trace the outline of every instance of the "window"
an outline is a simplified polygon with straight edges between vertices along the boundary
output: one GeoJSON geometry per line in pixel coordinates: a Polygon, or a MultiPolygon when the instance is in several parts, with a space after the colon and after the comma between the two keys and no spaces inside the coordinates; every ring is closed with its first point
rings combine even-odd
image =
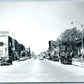
{"type": "Polygon", "coordinates": [[[3,46],[3,42],[0,42],[0,46],[3,46]]]}
{"type": "Polygon", "coordinates": [[[10,48],[12,46],[10,41],[10,48]]]}

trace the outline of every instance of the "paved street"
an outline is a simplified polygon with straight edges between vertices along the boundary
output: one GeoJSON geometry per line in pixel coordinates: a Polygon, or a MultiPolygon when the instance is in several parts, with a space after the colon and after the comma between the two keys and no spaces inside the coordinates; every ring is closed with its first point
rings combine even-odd
{"type": "Polygon", "coordinates": [[[24,61],[20,61],[14,62],[14,64],[10,66],[0,66],[0,82],[84,82],[84,68],[72,65],[64,65],[58,62],[55,62],[51,61],[44,59],[46,60],[31,59],[24,61]]]}

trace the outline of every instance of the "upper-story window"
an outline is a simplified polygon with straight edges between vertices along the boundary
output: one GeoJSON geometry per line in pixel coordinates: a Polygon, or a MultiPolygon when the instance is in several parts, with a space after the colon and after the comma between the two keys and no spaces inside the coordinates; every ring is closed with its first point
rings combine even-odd
{"type": "Polygon", "coordinates": [[[3,46],[3,42],[0,42],[0,46],[3,46]]]}
{"type": "Polygon", "coordinates": [[[12,47],[12,43],[10,42],[9,46],[12,47]]]}

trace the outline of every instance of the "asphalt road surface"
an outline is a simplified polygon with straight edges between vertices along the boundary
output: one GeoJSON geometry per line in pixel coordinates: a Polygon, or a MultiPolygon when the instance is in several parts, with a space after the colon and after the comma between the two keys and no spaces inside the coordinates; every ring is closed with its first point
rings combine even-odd
{"type": "Polygon", "coordinates": [[[55,62],[48,60],[44,59],[46,60],[32,59],[28,59],[30,60],[14,62],[13,65],[9,66],[0,66],[0,82],[84,82],[84,68],[76,66],[70,65],[64,65],[59,62],[55,62]]]}

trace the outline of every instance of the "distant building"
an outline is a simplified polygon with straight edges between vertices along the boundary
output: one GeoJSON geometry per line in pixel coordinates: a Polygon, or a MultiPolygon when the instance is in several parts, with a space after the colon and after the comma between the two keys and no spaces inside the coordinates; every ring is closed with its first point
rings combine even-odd
{"type": "Polygon", "coordinates": [[[30,46],[29,48],[25,48],[25,49],[27,53],[27,55],[30,59],[31,57],[31,51],[30,46]]]}
{"type": "Polygon", "coordinates": [[[49,53],[48,54],[51,60],[58,60],[59,55],[57,54],[59,54],[58,51],[59,51],[58,44],[56,41],[51,41],[50,39],[49,44],[49,53]]]}
{"type": "Polygon", "coordinates": [[[49,41],[49,51],[52,51],[55,47],[56,49],[56,41],[49,41]]]}
{"type": "Polygon", "coordinates": [[[19,44],[19,51],[21,51],[25,50],[25,46],[23,44],[19,44]]]}

